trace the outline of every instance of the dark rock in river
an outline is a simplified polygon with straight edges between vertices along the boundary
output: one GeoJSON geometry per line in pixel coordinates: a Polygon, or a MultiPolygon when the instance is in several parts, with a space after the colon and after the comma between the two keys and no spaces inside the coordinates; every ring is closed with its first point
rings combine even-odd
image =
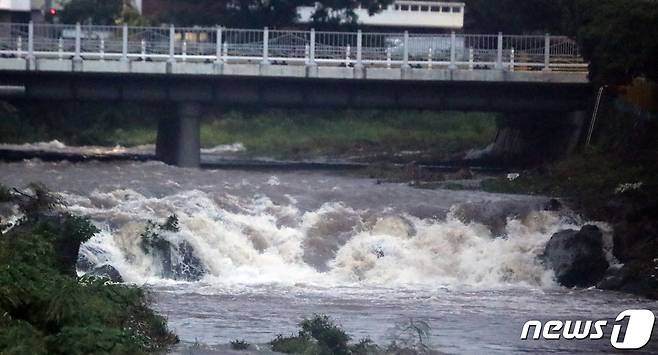
{"type": "Polygon", "coordinates": [[[124,281],[121,275],[118,270],[117,270],[112,266],[107,264],[95,268],[85,275],[92,276],[101,278],[105,278],[113,282],[120,283],[124,281]]]}
{"type": "Polygon", "coordinates": [[[206,271],[200,259],[194,255],[194,249],[190,244],[184,241],[178,245],[177,251],[179,259],[178,262],[171,264],[173,265],[170,272],[171,278],[178,280],[197,281],[202,278],[206,271]]]}
{"type": "Polygon", "coordinates": [[[546,211],[555,211],[553,212],[559,211],[563,208],[562,203],[558,200],[554,198],[552,198],[544,204],[544,208],[542,208],[546,211]]]}
{"type": "Polygon", "coordinates": [[[86,273],[92,270],[96,267],[96,264],[90,260],[87,256],[83,254],[79,254],[79,256],[76,265],[77,270],[86,273]]]}
{"type": "Polygon", "coordinates": [[[543,257],[545,261],[554,271],[558,282],[567,287],[588,287],[597,284],[604,276],[609,266],[604,254],[603,247],[602,233],[596,226],[586,225],[580,231],[570,230],[565,230],[555,233],[551,238],[546,247],[543,257]]]}
{"type": "Polygon", "coordinates": [[[597,288],[608,290],[616,290],[635,294],[654,299],[658,299],[658,259],[649,261],[647,260],[635,260],[616,268],[609,269],[603,280],[597,284],[597,288]]]}
{"type": "Polygon", "coordinates": [[[147,254],[151,254],[155,259],[161,263],[162,277],[169,279],[191,281],[197,281],[201,279],[206,271],[200,259],[194,255],[194,249],[188,242],[184,241],[176,245],[158,236],[155,242],[151,242],[142,246],[147,254]]]}

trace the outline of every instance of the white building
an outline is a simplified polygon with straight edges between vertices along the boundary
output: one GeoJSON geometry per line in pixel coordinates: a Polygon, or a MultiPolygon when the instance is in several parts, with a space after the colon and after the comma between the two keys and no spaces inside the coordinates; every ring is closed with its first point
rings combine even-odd
{"type": "MultiPolygon", "coordinates": [[[[457,29],[463,28],[465,3],[455,2],[446,2],[427,0],[423,1],[398,0],[378,13],[370,16],[365,8],[358,7],[354,11],[358,18],[358,24],[366,26],[409,28],[457,29]]],[[[311,23],[311,17],[315,11],[316,7],[308,6],[306,7],[298,7],[299,23],[311,23]]]]}

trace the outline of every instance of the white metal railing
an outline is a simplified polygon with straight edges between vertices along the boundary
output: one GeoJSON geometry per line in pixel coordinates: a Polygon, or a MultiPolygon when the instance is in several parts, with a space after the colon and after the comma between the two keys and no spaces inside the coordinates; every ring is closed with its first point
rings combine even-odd
{"type": "Polygon", "coordinates": [[[475,70],[491,69],[517,71],[547,70],[562,71],[586,71],[587,67],[574,40],[564,36],[466,34],[456,33],[429,34],[369,32],[334,32],[318,31],[233,29],[217,27],[150,27],[71,25],[0,23],[0,56],[30,59],[45,58],[87,60],[150,61],[237,63],[290,64],[333,66],[344,66],[440,68],[475,70]]]}

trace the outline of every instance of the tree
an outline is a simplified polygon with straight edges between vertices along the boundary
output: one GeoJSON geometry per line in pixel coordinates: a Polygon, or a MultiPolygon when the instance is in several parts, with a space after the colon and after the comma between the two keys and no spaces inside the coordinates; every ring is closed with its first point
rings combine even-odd
{"type": "Polygon", "coordinates": [[[543,33],[554,31],[560,24],[565,8],[565,3],[574,2],[569,0],[498,0],[494,1],[488,0],[466,0],[465,27],[468,32],[492,33],[501,32],[512,34],[517,34],[539,32],[543,33]]]}
{"type": "Polygon", "coordinates": [[[658,56],[658,1],[652,0],[466,0],[467,6],[465,23],[466,31],[470,32],[493,33],[501,31],[510,34],[545,33],[547,32],[571,36],[577,39],[583,56],[590,64],[590,78],[597,83],[606,84],[623,84],[629,82],[635,77],[644,76],[655,81],[658,80],[658,67],[655,63],[658,56]]]}
{"type": "MultiPolygon", "coordinates": [[[[308,0],[203,0],[165,0],[164,8],[166,9],[161,15],[160,20],[179,25],[215,25],[219,24],[227,27],[260,28],[267,26],[274,28],[288,27],[294,24],[297,17],[297,8],[301,6],[314,6],[316,1],[308,0]]],[[[352,23],[357,20],[353,9],[360,5],[373,14],[391,4],[393,0],[321,0],[313,16],[313,20],[319,24],[347,22],[352,23]]]]}
{"type": "Polygon", "coordinates": [[[119,18],[122,12],[124,4],[123,0],[72,0],[66,4],[60,13],[60,21],[64,23],[71,24],[78,22],[83,23],[89,23],[101,25],[110,25],[115,24],[117,18],[119,18]]]}
{"type": "Polygon", "coordinates": [[[658,65],[656,65],[658,56],[658,2],[654,0],[579,0],[578,4],[581,16],[577,31],[577,36],[584,58],[590,62],[590,78],[596,82],[608,84],[625,84],[637,77],[643,76],[658,82],[658,65]]]}

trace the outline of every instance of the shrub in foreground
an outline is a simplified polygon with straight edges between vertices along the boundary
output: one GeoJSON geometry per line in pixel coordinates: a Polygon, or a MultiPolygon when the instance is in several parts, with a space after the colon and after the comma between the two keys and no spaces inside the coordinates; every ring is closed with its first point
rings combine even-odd
{"type": "Polygon", "coordinates": [[[176,342],[178,338],[167,329],[165,320],[150,309],[148,296],[142,289],[131,286],[109,283],[102,279],[75,276],[74,267],[80,244],[93,236],[98,231],[88,220],[58,211],[54,206],[36,201],[26,203],[26,199],[38,199],[40,194],[11,194],[12,202],[21,199],[21,204],[31,209],[21,220],[0,236],[0,354],[138,354],[162,349],[176,342]]]}

